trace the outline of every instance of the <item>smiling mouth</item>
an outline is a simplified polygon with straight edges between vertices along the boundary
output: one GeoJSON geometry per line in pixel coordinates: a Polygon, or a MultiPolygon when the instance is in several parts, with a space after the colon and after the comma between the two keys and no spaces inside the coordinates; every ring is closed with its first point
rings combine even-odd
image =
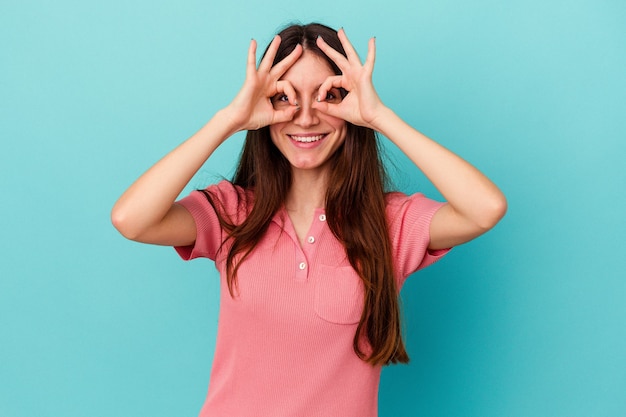
{"type": "Polygon", "coordinates": [[[291,139],[297,142],[304,143],[309,143],[318,141],[322,139],[327,135],[325,134],[320,134],[318,135],[308,136],[288,135],[291,139]]]}

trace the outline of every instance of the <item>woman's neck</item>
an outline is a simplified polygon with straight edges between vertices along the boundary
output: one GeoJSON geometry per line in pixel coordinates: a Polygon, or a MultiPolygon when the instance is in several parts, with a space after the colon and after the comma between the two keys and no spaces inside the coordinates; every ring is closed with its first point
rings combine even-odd
{"type": "Polygon", "coordinates": [[[323,174],[318,174],[310,172],[302,172],[294,171],[292,174],[292,183],[285,202],[286,209],[291,212],[309,212],[313,211],[317,208],[324,208],[327,188],[327,176],[323,174]]]}

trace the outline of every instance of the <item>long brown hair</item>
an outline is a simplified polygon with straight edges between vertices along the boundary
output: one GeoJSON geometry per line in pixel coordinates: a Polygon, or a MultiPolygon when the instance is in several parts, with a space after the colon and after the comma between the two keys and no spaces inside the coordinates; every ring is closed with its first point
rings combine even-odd
{"type": "MultiPolygon", "coordinates": [[[[406,363],[409,359],[402,341],[398,295],[394,277],[391,247],[385,213],[385,192],[387,177],[380,156],[378,140],[373,130],[348,123],[345,141],[332,156],[330,162],[329,187],[326,194],[326,212],[329,228],[345,248],[348,260],[360,277],[364,285],[364,306],[353,341],[354,352],[362,359],[374,365],[402,362],[406,363]],[[367,354],[363,348],[363,337],[368,341],[367,354]]],[[[204,193],[216,211],[222,227],[227,231],[230,246],[227,257],[227,283],[232,297],[238,268],[266,232],[273,217],[285,200],[292,181],[290,164],[271,141],[268,126],[258,130],[248,131],[239,163],[232,182],[246,190],[253,190],[253,202],[242,202],[251,205],[249,215],[241,224],[235,224],[225,217],[223,209],[209,191],[204,193]]],[[[299,43],[305,49],[325,59],[336,74],[341,74],[340,70],[315,44],[319,35],[334,49],[346,55],[335,30],[320,24],[313,23],[306,25],[292,25],[280,32],[281,44],[274,61],[274,65],[288,55],[299,43]]],[[[247,199],[243,193],[240,199],[247,199]]]]}

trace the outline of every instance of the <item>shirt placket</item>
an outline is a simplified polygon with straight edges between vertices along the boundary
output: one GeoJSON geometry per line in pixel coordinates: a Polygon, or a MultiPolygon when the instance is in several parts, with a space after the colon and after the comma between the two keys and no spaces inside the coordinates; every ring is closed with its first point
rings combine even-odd
{"type": "MultiPolygon", "coordinates": [[[[295,265],[296,263],[296,280],[305,281],[308,279],[310,268],[310,261],[313,257],[316,247],[319,243],[319,237],[326,223],[326,215],[322,209],[317,209],[316,213],[303,245],[297,244],[295,265]]],[[[296,242],[298,242],[296,237],[296,242]]]]}

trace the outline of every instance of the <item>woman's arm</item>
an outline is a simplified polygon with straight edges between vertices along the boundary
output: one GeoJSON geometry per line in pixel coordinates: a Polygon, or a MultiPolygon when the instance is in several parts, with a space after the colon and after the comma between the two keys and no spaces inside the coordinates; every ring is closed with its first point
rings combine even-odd
{"type": "Polygon", "coordinates": [[[425,175],[441,193],[447,202],[433,217],[430,228],[430,249],[444,249],[464,243],[491,229],[505,214],[507,207],[506,199],[498,187],[476,168],[455,154],[419,132],[407,124],[389,109],[385,109],[376,120],[376,129],[398,146],[425,175]]]}
{"type": "Polygon", "coordinates": [[[146,243],[181,246],[193,244],[196,238],[195,222],[189,212],[180,205],[175,204],[175,200],[188,182],[221,143],[237,131],[259,128],[274,123],[290,120],[298,109],[294,101],[290,107],[278,111],[273,108],[269,99],[280,92],[295,97],[292,86],[279,80],[282,75],[298,58],[303,51],[299,45],[290,55],[272,68],[272,63],[281,40],[277,36],[271,43],[266,55],[257,69],[256,64],[256,41],[252,41],[249,48],[245,83],[233,101],[225,108],[217,112],[213,118],[195,134],[160,160],[134,182],[122,195],[113,207],[111,215],[112,223],[122,235],[130,239],[146,243]]]}
{"type": "Polygon", "coordinates": [[[174,202],[182,190],[213,152],[225,139],[236,131],[224,111],[220,111],[199,131],[168,154],[137,179],[122,195],[113,207],[111,215],[112,223],[122,235],[129,239],[145,243],[180,246],[192,244],[195,240],[196,230],[195,223],[188,211],[174,202]]]}
{"type": "Polygon", "coordinates": [[[372,84],[372,76],[375,58],[375,40],[370,38],[366,62],[362,64],[356,52],[348,40],[343,30],[339,30],[339,36],[346,52],[347,58],[331,48],[322,40],[318,38],[318,45],[338,66],[342,71],[342,75],[329,78],[320,88],[320,97],[325,97],[328,90],[332,87],[343,87],[349,92],[341,103],[333,104],[322,102],[317,103],[318,109],[336,117],[340,117],[352,123],[371,128],[379,132],[388,138],[403,151],[426,176],[441,193],[447,202],[433,217],[430,228],[430,249],[442,249],[465,243],[492,228],[505,214],[507,207],[506,199],[497,186],[478,170],[458,156],[414,129],[406,123],[382,103],[372,84]]]}

